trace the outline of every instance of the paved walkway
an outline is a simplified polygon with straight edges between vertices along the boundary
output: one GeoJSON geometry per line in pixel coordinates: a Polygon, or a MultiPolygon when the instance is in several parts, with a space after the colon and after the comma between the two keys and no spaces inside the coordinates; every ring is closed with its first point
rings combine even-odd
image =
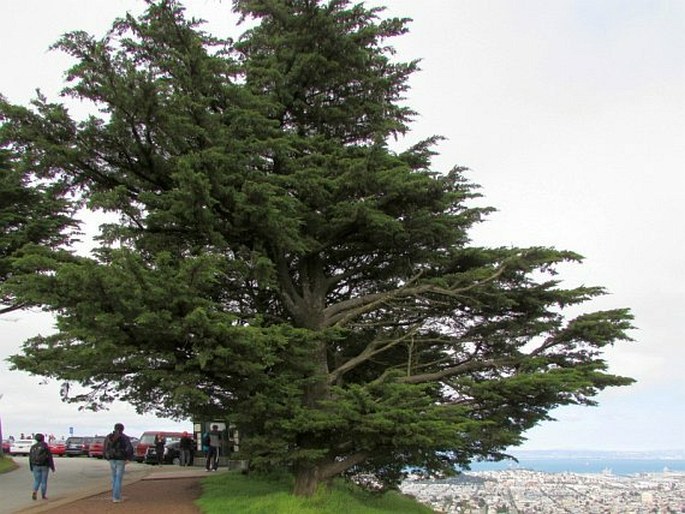
{"type": "MultiPolygon", "coordinates": [[[[111,482],[111,472],[109,463],[104,460],[84,458],[60,458],[55,461],[56,473],[51,473],[48,482],[48,495],[50,499],[47,503],[54,504],[59,501],[80,496],[87,493],[91,495],[104,491],[111,482]]],[[[29,469],[27,457],[14,457],[13,460],[17,466],[15,470],[0,475],[0,514],[12,514],[31,507],[37,507],[43,500],[32,501],[30,497],[33,477],[29,469]]],[[[132,463],[127,466],[125,477],[125,483],[132,483],[156,471],[155,467],[136,463],[132,463]]]]}
{"type": "Polygon", "coordinates": [[[114,513],[139,514],[147,513],[154,514],[198,514],[202,511],[193,503],[202,494],[200,480],[207,475],[203,468],[178,468],[172,470],[156,471],[134,481],[125,481],[122,491],[123,502],[114,504],[111,500],[111,490],[100,488],[55,501],[36,500],[36,505],[17,512],[29,514],[45,512],[52,514],[105,514],[114,513]]]}

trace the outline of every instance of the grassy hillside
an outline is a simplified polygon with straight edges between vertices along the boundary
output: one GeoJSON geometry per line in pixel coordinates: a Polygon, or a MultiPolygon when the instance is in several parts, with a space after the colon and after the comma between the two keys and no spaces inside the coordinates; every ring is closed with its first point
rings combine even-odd
{"type": "Polygon", "coordinates": [[[205,514],[227,513],[236,514],[399,514],[432,514],[434,511],[399,493],[392,492],[381,495],[367,492],[343,482],[336,482],[330,491],[322,490],[312,498],[292,497],[292,483],[289,477],[281,476],[266,477],[248,476],[237,473],[223,473],[210,476],[203,482],[203,494],[197,503],[205,514]]]}

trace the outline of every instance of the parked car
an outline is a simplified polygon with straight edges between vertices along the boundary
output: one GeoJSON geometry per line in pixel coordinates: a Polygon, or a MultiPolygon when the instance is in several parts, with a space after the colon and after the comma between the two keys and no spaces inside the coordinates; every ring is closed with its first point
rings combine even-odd
{"type": "Polygon", "coordinates": [[[146,453],[149,447],[154,445],[155,438],[157,434],[163,435],[166,439],[167,444],[179,441],[183,432],[151,431],[146,431],[142,435],[137,445],[134,445],[135,455],[135,459],[137,462],[141,462],[145,461],[146,453]]]}
{"type": "Polygon", "coordinates": [[[65,441],[61,440],[53,440],[52,442],[48,442],[48,446],[50,450],[50,452],[54,455],[60,456],[64,456],[66,451],[66,445],[65,441]]]}
{"type": "Polygon", "coordinates": [[[105,437],[97,436],[90,441],[88,453],[89,457],[93,457],[102,459],[104,455],[104,445],[105,437]]]}
{"type": "Polygon", "coordinates": [[[10,451],[11,441],[6,439],[4,440],[2,440],[2,452],[5,453],[9,453],[10,451]]]}
{"type": "Polygon", "coordinates": [[[79,456],[88,454],[88,450],[89,438],[78,436],[73,436],[66,439],[66,447],[65,454],[69,457],[79,456]]]}
{"type": "Polygon", "coordinates": [[[36,442],[32,439],[18,439],[10,443],[9,454],[13,456],[18,455],[29,455],[31,446],[36,442]]]}
{"type": "Polygon", "coordinates": [[[83,449],[84,455],[88,456],[91,441],[95,438],[92,437],[83,437],[83,449]]]}
{"type": "MultiPolygon", "coordinates": [[[[172,464],[176,465],[180,464],[180,444],[177,440],[176,442],[168,443],[164,449],[163,464],[172,464]]],[[[155,446],[154,445],[147,447],[144,461],[147,464],[158,464],[158,458],[155,446]]]]}

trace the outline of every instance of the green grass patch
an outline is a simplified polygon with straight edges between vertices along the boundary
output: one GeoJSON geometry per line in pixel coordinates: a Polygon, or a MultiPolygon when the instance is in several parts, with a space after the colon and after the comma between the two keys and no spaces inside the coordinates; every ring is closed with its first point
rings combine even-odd
{"type": "Polygon", "coordinates": [[[321,488],[317,494],[310,498],[295,497],[291,493],[293,486],[292,478],[288,476],[275,476],[267,477],[251,475],[247,476],[237,472],[229,472],[208,476],[203,482],[203,494],[196,503],[205,514],[229,513],[234,514],[401,514],[433,514],[433,510],[398,492],[390,492],[383,494],[370,493],[343,481],[336,482],[330,489],[321,488]]]}
{"type": "Polygon", "coordinates": [[[0,459],[0,474],[11,471],[17,468],[18,466],[10,457],[6,456],[2,456],[0,459]]]}

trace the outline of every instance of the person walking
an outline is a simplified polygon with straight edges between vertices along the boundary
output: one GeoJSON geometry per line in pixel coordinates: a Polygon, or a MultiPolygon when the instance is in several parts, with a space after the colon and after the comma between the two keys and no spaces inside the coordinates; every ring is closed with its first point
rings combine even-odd
{"type": "Polygon", "coordinates": [[[179,441],[180,459],[180,466],[187,466],[192,465],[191,457],[191,453],[193,444],[193,440],[187,432],[183,432],[182,436],[179,441]]]}
{"type": "Polygon", "coordinates": [[[222,435],[217,425],[213,425],[211,431],[206,434],[205,440],[207,448],[206,471],[216,471],[218,467],[218,462],[222,440],[222,435]]]}
{"type": "Polygon", "coordinates": [[[42,500],[47,500],[47,486],[49,470],[55,471],[53,456],[48,446],[45,442],[43,434],[37,433],[34,437],[36,443],[30,448],[29,455],[29,466],[34,477],[34,481],[32,493],[32,499],[36,501],[38,491],[40,488],[42,500]]]}
{"type": "Polygon", "coordinates": [[[114,426],[114,431],[105,438],[104,451],[105,458],[109,461],[111,470],[112,492],[112,502],[117,503],[122,501],[121,491],[123,478],[126,464],[134,457],[134,451],[130,439],[124,432],[124,425],[117,422],[114,426]]]}

